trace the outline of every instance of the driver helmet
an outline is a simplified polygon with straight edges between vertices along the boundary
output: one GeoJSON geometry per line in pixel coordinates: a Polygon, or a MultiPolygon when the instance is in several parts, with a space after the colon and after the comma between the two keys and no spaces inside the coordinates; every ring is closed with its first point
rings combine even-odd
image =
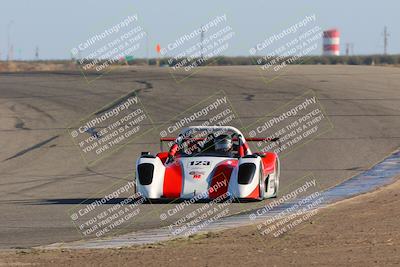
{"type": "Polygon", "coordinates": [[[232,144],[232,138],[228,135],[219,135],[219,136],[215,138],[215,150],[217,151],[226,152],[231,151],[233,145],[232,144]]]}

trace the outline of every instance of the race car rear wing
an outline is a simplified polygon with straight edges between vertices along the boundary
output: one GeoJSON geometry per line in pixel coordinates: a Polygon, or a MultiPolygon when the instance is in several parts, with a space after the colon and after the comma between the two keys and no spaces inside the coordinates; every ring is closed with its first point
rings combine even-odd
{"type": "MultiPolygon", "coordinates": [[[[275,142],[279,141],[279,137],[270,138],[264,137],[245,137],[246,142],[275,142]]],[[[173,137],[163,137],[161,138],[160,139],[160,148],[162,152],[163,150],[163,142],[173,142],[177,139],[173,137]]],[[[202,141],[206,138],[192,138],[192,140],[201,141],[202,141]]],[[[233,138],[233,141],[237,141],[237,138],[233,138]]]]}
{"type": "MultiPolygon", "coordinates": [[[[265,141],[269,141],[274,142],[279,140],[279,137],[271,138],[258,137],[256,138],[248,137],[246,138],[245,136],[245,140],[248,142],[254,142],[265,141]]],[[[164,138],[160,138],[160,142],[165,142],[174,141],[177,139],[173,137],[162,137],[164,138]]],[[[198,141],[202,141],[206,138],[194,138],[192,139],[198,141]]],[[[238,140],[234,138],[233,141],[234,141],[238,140]]]]}

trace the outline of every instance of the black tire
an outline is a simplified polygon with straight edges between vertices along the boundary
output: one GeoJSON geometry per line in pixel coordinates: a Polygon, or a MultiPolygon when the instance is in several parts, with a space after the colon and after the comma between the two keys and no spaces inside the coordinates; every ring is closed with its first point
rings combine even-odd
{"type": "Polygon", "coordinates": [[[268,178],[268,176],[265,180],[263,177],[262,172],[262,170],[260,166],[259,183],[259,199],[260,201],[265,199],[265,191],[266,181],[268,178]]]}

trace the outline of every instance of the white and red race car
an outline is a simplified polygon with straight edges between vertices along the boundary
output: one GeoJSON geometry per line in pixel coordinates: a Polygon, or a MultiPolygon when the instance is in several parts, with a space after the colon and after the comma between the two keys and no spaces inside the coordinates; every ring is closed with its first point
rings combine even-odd
{"type": "Polygon", "coordinates": [[[168,137],[160,139],[161,147],[163,142],[170,142],[169,151],[161,152],[154,156],[147,152],[142,153],[136,164],[136,191],[146,198],[153,199],[215,199],[224,195],[238,199],[262,200],[266,198],[276,197],[278,192],[280,168],[278,156],[273,152],[252,153],[248,145],[248,141],[277,141],[266,138],[244,138],[242,133],[238,129],[228,126],[194,126],[183,129],[177,139],[168,137]]]}

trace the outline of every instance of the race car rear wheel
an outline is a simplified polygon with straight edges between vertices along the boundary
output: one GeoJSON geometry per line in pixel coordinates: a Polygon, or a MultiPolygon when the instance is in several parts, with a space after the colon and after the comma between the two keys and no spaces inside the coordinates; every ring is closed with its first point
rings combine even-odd
{"type": "Polygon", "coordinates": [[[263,200],[265,198],[266,188],[268,182],[268,176],[264,179],[261,167],[260,169],[259,180],[259,200],[263,200]]]}
{"type": "Polygon", "coordinates": [[[280,173],[280,163],[279,158],[277,158],[276,165],[276,173],[277,171],[276,180],[276,186],[275,197],[277,197],[279,190],[280,173]]]}

